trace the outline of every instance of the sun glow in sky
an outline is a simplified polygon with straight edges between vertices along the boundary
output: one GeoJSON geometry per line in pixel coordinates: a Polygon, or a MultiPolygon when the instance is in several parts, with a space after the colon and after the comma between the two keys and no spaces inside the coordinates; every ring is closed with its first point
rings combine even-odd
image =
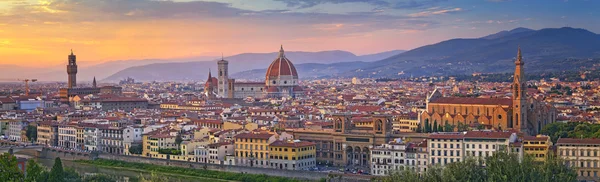
{"type": "Polygon", "coordinates": [[[203,56],[232,55],[247,52],[275,52],[283,43],[288,51],[347,50],[359,55],[398,49],[406,50],[452,38],[465,37],[477,37],[518,27],[524,27],[536,29],[568,26],[587,29],[596,33],[600,32],[600,1],[588,0],[390,0],[172,0],[0,0],[0,64],[10,64],[41,67],[65,64],[67,55],[72,47],[78,56],[78,61],[89,62],[100,62],[118,60],[189,58],[203,56]]]}

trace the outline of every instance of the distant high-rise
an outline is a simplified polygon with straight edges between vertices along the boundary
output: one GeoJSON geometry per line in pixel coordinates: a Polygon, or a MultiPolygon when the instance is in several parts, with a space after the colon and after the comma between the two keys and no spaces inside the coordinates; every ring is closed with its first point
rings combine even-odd
{"type": "Polygon", "coordinates": [[[228,80],[229,82],[228,73],[228,61],[221,59],[222,60],[218,61],[218,92],[217,92],[220,97],[228,97],[228,80]]]}
{"type": "Polygon", "coordinates": [[[68,88],[73,88],[77,86],[76,81],[77,70],[76,57],[73,53],[72,49],[71,52],[71,53],[68,57],[67,74],[68,72],[68,88]]]}

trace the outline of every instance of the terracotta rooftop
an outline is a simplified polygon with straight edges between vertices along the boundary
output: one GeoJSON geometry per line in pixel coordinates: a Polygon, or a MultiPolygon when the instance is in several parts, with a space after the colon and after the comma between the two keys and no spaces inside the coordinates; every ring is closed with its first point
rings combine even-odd
{"type": "Polygon", "coordinates": [[[310,146],[314,146],[315,144],[316,143],[305,141],[301,141],[297,142],[291,141],[276,141],[270,144],[271,147],[291,147],[296,148],[310,146]]]}
{"type": "Polygon", "coordinates": [[[561,138],[557,140],[557,145],[560,144],[600,144],[600,139],[596,138],[587,138],[583,139],[573,138],[561,138]]]}
{"type": "Polygon", "coordinates": [[[275,134],[261,133],[242,133],[237,135],[236,134],[235,138],[241,138],[258,139],[268,139],[275,134]]]}
{"type": "Polygon", "coordinates": [[[465,136],[464,135],[463,133],[431,133],[428,138],[433,139],[461,139],[465,136]]]}
{"type": "Polygon", "coordinates": [[[469,131],[465,134],[464,138],[498,138],[505,139],[510,138],[510,137],[512,133],[510,132],[501,132],[483,131],[469,131]]]}
{"type": "Polygon", "coordinates": [[[456,97],[443,97],[441,98],[437,98],[430,102],[430,103],[449,104],[461,104],[482,105],[497,105],[510,106],[512,105],[512,101],[511,99],[501,98],[476,98],[456,97]]]}

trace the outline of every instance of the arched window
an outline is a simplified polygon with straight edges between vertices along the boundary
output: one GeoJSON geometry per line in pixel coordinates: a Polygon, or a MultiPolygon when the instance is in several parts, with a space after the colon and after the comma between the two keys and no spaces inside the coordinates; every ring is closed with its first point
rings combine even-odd
{"type": "Polygon", "coordinates": [[[515,125],[517,125],[518,127],[519,123],[519,114],[517,113],[515,117],[515,125]]]}

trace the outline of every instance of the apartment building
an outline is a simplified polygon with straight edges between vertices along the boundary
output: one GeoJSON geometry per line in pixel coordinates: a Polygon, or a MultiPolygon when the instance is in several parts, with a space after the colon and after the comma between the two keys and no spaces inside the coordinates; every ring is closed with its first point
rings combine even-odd
{"type": "Polygon", "coordinates": [[[410,159],[413,164],[416,164],[414,153],[409,160],[408,158],[406,150],[406,145],[401,139],[397,139],[387,144],[383,144],[379,146],[376,146],[371,149],[371,174],[376,175],[386,175],[390,174],[392,170],[403,170],[410,159]]]}
{"type": "Polygon", "coordinates": [[[268,149],[270,153],[269,159],[270,161],[269,167],[276,169],[299,170],[305,170],[316,167],[316,144],[312,142],[302,141],[298,140],[294,140],[280,141],[279,140],[270,144],[268,149]]]}
{"type": "Polygon", "coordinates": [[[530,156],[533,157],[534,161],[540,162],[544,162],[548,156],[550,149],[551,146],[553,145],[551,141],[549,136],[539,135],[535,136],[527,136],[523,137],[522,146],[523,144],[523,150],[525,154],[530,156]]]}
{"type": "Polygon", "coordinates": [[[499,151],[510,152],[510,144],[517,142],[517,137],[516,133],[512,132],[503,132],[481,131],[468,131],[464,136],[463,140],[464,148],[464,157],[473,157],[484,162],[484,159],[491,156],[495,153],[499,151]]]}
{"type": "Polygon", "coordinates": [[[76,126],[78,125],[72,124],[60,124],[58,127],[58,146],[71,149],[76,149],[77,147],[77,133],[76,126]]]}
{"type": "Polygon", "coordinates": [[[38,136],[37,141],[38,144],[52,146],[57,146],[58,144],[58,124],[55,123],[51,121],[43,121],[38,124],[37,131],[38,136]]]}
{"type": "Polygon", "coordinates": [[[428,137],[427,142],[429,146],[429,160],[431,165],[440,164],[438,165],[444,166],[447,164],[455,162],[462,161],[464,156],[463,151],[463,140],[466,133],[460,132],[449,132],[445,133],[433,133],[428,137]]]}
{"type": "Polygon", "coordinates": [[[599,174],[600,168],[599,164],[600,156],[600,139],[592,138],[585,139],[571,138],[559,138],[556,144],[556,150],[557,156],[565,160],[565,164],[568,166],[573,167],[577,170],[578,180],[583,181],[600,181],[599,174]]]}

